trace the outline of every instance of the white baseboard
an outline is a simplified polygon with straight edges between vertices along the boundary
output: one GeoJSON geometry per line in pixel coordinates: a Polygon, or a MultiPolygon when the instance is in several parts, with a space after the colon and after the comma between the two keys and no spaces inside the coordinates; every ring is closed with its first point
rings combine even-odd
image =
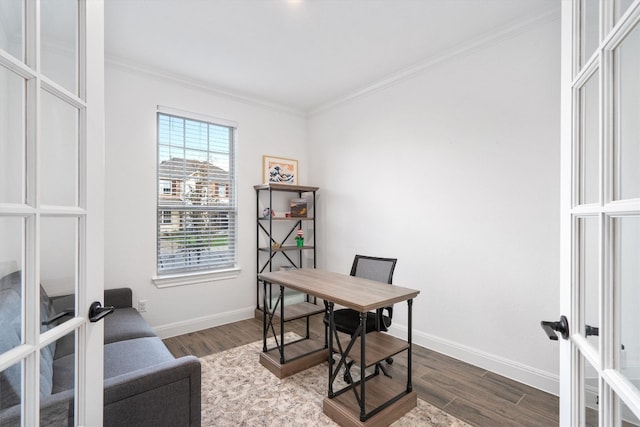
{"type": "MultiPolygon", "coordinates": [[[[414,329],[412,336],[413,343],[490,371],[519,382],[555,395],[559,395],[559,376],[527,365],[457,343],[423,332],[414,329]]],[[[388,332],[399,338],[406,339],[407,333],[407,326],[393,324],[388,332]]]]}
{"type": "Polygon", "coordinates": [[[235,310],[211,315],[179,322],[158,326],[153,328],[156,333],[163,339],[172,337],[218,326],[238,321],[245,320],[254,316],[255,306],[235,310]]]}

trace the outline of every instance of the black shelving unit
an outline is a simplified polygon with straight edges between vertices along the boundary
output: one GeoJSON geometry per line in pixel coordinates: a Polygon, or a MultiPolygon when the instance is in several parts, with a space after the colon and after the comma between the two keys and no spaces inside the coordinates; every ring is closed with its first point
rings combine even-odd
{"type": "MultiPolygon", "coordinates": [[[[270,183],[253,186],[256,192],[257,239],[256,268],[257,275],[266,272],[276,271],[284,266],[290,268],[316,268],[316,194],[319,187],[270,183]],[[307,202],[307,217],[285,217],[284,213],[289,210],[289,204],[290,198],[305,198],[307,202]],[[300,247],[296,245],[295,236],[300,227],[304,233],[304,246],[300,247]],[[280,193],[292,196],[285,200],[275,195],[280,193]],[[263,215],[268,208],[268,215],[263,215]],[[277,216],[270,215],[277,211],[277,216]]],[[[262,318],[262,304],[265,298],[260,296],[261,288],[261,282],[257,278],[256,289],[256,317],[262,318]]],[[[305,295],[303,305],[316,305],[316,299],[305,295]]],[[[270,285],[266,292],[270,292],[267,301],[273,301],[270,285]]],[[[276,293],[275,298],[282,298],[276,293]]]]}

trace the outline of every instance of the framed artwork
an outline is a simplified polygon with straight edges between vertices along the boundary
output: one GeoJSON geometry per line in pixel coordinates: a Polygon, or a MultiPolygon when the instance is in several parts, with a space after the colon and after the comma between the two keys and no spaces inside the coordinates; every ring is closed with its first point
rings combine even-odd
{"type": "Polygon", "coordinates": [[[298,160],[263,155],[263,179],[264,183],[276,183],[296,185],[298,184],[298,160]]]}

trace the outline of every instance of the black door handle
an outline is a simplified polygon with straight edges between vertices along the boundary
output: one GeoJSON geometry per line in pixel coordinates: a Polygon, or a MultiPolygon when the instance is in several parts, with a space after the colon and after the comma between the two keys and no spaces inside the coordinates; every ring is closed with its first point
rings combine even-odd
{"type": "Polygon", "coordinates": [[[585,336],[599,336],[599,328],[597,327],[595,327],[585,324],[585,336]]]}
{"type": "MultiPolygon", "coordinates": [[[[599,336],[599,327],[595,327],[587,324],[585,324],[585,335],[586,337],[591,336],[599,336]]],[[[621,350],[625,350],[625,348],[624,344],[621,344],[621,350]]]]}
{"type": "Polygon", "coordinates": [[[555,322],[551,321],[541,321],[541,325],[543,329],[547,335],[551,340],[559,340],[555,332],[560,332],[563,339],[568,339],[569,335],[569,326],[567,318],[563,314],[559,321],[555,322]]]}
{"type": "Polygon", "coordinates": [[[41,325],[47,326],[67,316],[74,316],[75,310],[72,308],[68,308],[63,311],[59,313],[47,320],[41,322],[41,325]]]}
{"type": "Polygon", "coordinates": [[[115,310],[113,306],[102,307],[102,304],[98,301],[96,301],[91,304],[89,312],[89,318],[90,322],[96,322],[100,320],[115,310]]]}

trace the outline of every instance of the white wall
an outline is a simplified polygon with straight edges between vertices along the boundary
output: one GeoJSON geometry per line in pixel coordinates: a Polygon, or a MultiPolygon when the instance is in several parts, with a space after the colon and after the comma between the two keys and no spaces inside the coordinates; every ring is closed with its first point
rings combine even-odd
{"type": "MultiPolygon", "coordinates": [[[[414,338],[415,342],[547,390],[557,392],[558,346],[547,339],[539,325],[540,320],[559,318],[559,40],[559,21],[557,20],[447,60],[412,77],[312,116],[309,122],[311,184],[320,186],[319,267],[347,273],[355,253],[399,258],[393,283],[422,291],[414,303],[414,338]]],[[[397,334],[406,329],[406,305],[402,304],[394,315],[397,334]]]]}
{"type": "MultiPolygon", "coordinates": [[[[394,283],[422,290],[414,305],[414,342],[553,392],[557,386],[557,346],[550,342],[539,327],[539,320],[558,318],[559,113],[559,21],[554,21],[494,44],[469,51],[393,85],[307,118],[223,95],[198,87],[108,62],[106,77],[106,208],[105,287],[132,286],[135,300],[148,299],[146,318],[163,337],[250,317],[255,303],[255,196],[253,185],[260,182],[263,153],[299,159],[301,183],[319,186],[318,267],[347,273],[355,253],[398,257],[394,283]],[[238,156],[239,254],[242,271],[237,279],[158,290],[150,279],[155,275],[156,109],[157,104],[239,122],[238,156]]],[[[395,333],[402,333],[407,324],[404,304],[395,311],[395,333]]]]}
{"type": "MultiPolygon", "coordinates": [[[[256,277],[255,272],[255,193],[252,186],[262,181],[262,154],[297,158],[302,166],[307,164],[306,119],[298,115],[215,93],[204,88],[154,76],[108,62],[106,73],[106,198],[105,288],[128,286],[134,290],[134,300],[148,299],[145,317],[163,337],[251,317],[255,306],[256,277]],[[216,281],[204,284],[158,289],[151,280],[156,270],[156,105],[161,105],[237,122],[238,126],[237,152],[239,223],[239,260],[242,271],[236,279],[216,281]]],[[[306,170],[300,167],[301,180],[306,178],[306,170]]]]}

